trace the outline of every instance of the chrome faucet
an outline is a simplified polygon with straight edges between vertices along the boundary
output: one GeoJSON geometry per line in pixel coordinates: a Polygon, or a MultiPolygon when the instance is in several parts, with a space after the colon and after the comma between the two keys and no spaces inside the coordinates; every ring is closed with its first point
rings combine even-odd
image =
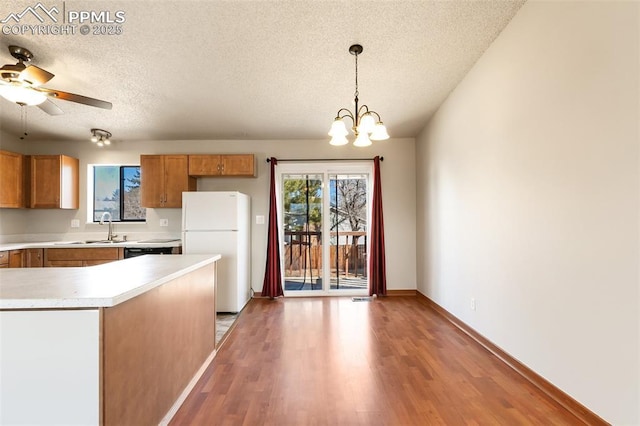
{"type": "Polygon", "coordinates": [[[108,212],[103,212],[103,213],[100,220],[100,225],[104,225],[104,221],[108,219],[108,232],[107,241],[113,241],[114,237],[118,235],[113,235],[112,222],[112,217],[111,213],[107,211],[108,212]]]}

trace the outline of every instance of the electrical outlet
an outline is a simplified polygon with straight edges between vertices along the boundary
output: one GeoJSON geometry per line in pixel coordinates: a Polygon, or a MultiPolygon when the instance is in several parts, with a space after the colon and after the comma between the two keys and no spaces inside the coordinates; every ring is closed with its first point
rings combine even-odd
{"type": "Polygon", "coordinates": [[[80,221],[78,219],[74,219],[72,220],[71,221],[71,228],[79,228],[80,226],[80,221]]]}
{"type": "Polygon", "coordinates": [[[470,302],[470,306],[471,310],[475,311],[476,309],[476,302],[475,298],[471,298],[470,302]]]}
{"type": "Polygon", "coordinates": [[[160,227],[167,227],[169,224],[168,219],[160,219],[159,223],[160,227]]]}

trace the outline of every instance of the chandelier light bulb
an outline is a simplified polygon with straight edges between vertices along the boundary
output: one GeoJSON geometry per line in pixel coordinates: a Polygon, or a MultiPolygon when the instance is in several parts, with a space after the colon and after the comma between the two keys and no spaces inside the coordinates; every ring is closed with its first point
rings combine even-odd
{"type": "Polygon", "coordinates": [[[367,133],[371,134],[374,129],[376,123],[374,118],[371,114],[365,113],[361,118],[358,128],[358,132],[361,133],[367,133]]]}
{"type": "Polygon", "coordinates": [[[104,145],[102,141],[98,141],[100,142],[97,142],[97,146],[99,147],[103,147],[104,145]]]}
{"type": "Polygon", "coordinates": [[[103,144],[108,146],[109,144],[110,146],[111,142],[109,138],[105,138],[107,139],[104,139],[103,144]]]}
{"type": "Polygon", "coordinates": [[[364,133],[359,133],[355,141],[354,142],[354,146],[359,147],[366,147],[372,145],[372,143],[367,133],[363,132],[364,133]]]}
{"type": "Polygon", "coordinates": [[[328,133],[329,136],[346,136],[348,133],[346,126],[343,120],[339,118],[336,118],[333,123],[329,132],[328,133]]]}
{"type": "Polygon", "coordinates": [[[370,137],[371,140],[385,140],[389,139],[389,136],[387,132],[386,128],[382,122],[377,122],[379,123],[376,123],[370,137]]]}
{"type": "Polygon", "coordinates": [[[95,134],[90,138],[91,142],[95,143],[98,142],[98,138],[95,134]]]}
{"type": "Polygon", "coordinates": [[[340,146],[348,144],[348,139],[347,141],[346,135],[334,135],[330,141],[330,144],[336,146],[340,146]]]}

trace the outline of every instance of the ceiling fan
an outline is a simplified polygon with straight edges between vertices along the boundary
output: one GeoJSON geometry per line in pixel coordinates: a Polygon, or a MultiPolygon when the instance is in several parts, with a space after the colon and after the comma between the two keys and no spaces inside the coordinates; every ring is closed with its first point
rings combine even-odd
{"type": "Polygon", "coordinates": [[[12,56],[18,60],[17,64],[8,64],[0,67],[0,95],[6,99],[22,106],[27,105],[36,105],[45,112],[51,115],[58,115],[63,114],[62,110],[47,98],[59,99],[105,109],[112,109],[112,104],[105,101],[67,92],[41,87],[53,78],[54,74],[34,65],[25,65],[25,62],[30,62],[34,55],[25,48],[13,45],[8,47],[12,56]]]}

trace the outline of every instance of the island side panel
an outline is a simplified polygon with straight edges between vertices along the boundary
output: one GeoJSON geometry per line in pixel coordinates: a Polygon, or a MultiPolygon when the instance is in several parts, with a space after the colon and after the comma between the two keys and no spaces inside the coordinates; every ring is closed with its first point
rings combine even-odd
{"type": "Polygon", "coordinates": [[[98,309],[85,310],[14,310],[0,311],[0,424],[69,425],[73,424],[94,425],[100,423],[100,313],[98,309]]]}
{"type": "Polygon", "coordinates": [[[104,421],[105,425],[128,425],[159,424],[210,354],[215,350],[215,262],[195,270],[114,307],[104,309],[103,330],[103,345],[104,421]]]}

